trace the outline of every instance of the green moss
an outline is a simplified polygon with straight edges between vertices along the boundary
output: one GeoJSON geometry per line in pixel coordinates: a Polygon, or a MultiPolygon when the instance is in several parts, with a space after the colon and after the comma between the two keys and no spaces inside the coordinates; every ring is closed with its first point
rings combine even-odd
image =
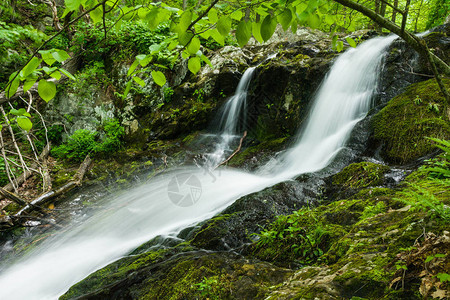
{"type": "Polygon", "coordinates": [[[241,166],[247,161],[251,159],[256,156],[259,156],[259,158],[268,158],[268,156],[273,155],[274,152],[282,150],[288,138],[284,137],[264,142],[252,147],[247,148],[236,155],[229,161],[229,166],[241,166]]]}
{"type": "MultiPolygon", "coordinates": [[[[433,151],[434,148],[430,140],[425,139],[425,137],[434,137],[444,139],[450,138],[450,126],[448,112],[449,107],[441,93],[434,79],[411,85],[404,93],[392,99],[385,108],[380,111],[373,119],[374,137],[383,143],[384,154],[386,158],[393,162],[403,163],[411,161],[433,151]]],[[[443,79],[445,85],[450,86],[450,79],[443,79]]]]}
{"type": "Polygon", "coordinates": [[[373,163],[369,162],[361,162],[352,164],[343,169],[340,173],[336,174],[333,178],[333,183],[339,185],[349,188],[355,189],[360,188],[379,185],[383,182],[383,175],[388,172],[390,168],[386,166],[373,163]]]}
{"type": "Polygon", "coordinates": [[[95,272],[82,281],[73,286],[62,296],[58,299],[71,299],[99,289],[107,287],[108,285],[126,278],[128,274],[163,257],[166,250],[159,250],[144,253],[140,255],[125,258],[113,263],[95,272]]]}

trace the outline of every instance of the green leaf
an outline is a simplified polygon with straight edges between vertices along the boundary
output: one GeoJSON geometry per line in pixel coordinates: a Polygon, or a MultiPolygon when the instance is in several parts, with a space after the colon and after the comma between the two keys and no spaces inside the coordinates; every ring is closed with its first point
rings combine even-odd
{"type": "Polygon", "coordinates": [[[425,263],[427,263],[433,260],[434,258],[434,256],[427,256],[426,261],[425,259],[425,263]]]}
{"type": "Polygon", "coordinates": [[[252,34],[252,23],[250,22],[241,21],[238,25],[237,27],[236,34],[236,38],[238,42],[238,43],[241,47],[245,46],[249,40],[252,34]]]}
{"type": "Polygon", "coordinates": [[[356,43],[352,38],[348,37],[347,36],[346,40],[351,47],[356,48],[357,44],[356,46],[356,43]]]}
{"type": "Polygon", "coordinates": [[[9,114],[17,116],[20,116],[21,114],[21,112],[19,110],[12,108],[9,113],[9,114]]]}
{"type": "Polygon", "coordinates": [[[217,29],[222,36],[227,36],[229,33],[231,29],[231,19],[228,17],[221,17],[217,23],[217,29]]]}
{"type": "Polygon", "coordinates": [[[81,0],[65,0],[65,6],[67,10],[72,11],[77,10],[81,4],[81,0]]]}
{"type": "Polygon", "coordinates": [[[450,281],[450,275],[446,273],[439,273],[435,276],[442,282],[450,281]]]}
{"type": "Polygon", "coordinates": [[[191,39],[193,35],[192,33],[188,32],[183,32],[178,35],[178,37],[179,43],[183,46],[187,45],[191,39]]]}
{"type": "Polygon", "coordinates": [[[189,59],[188,64],[188,69],[194,74],[195,74],[200,70],[201,66],[201,62],[200,58],[196,57],[193,57],[189,59]]]}
{"type": "Polygon", "coordinates": [[[195,55],[200,48],[200,41],[197,37],[193,37],[187,48],[187,50],[191,55],[195,55]]]}
{"type": "Polygon", "coordinates": [[[55,80],[59,80],[61,78],[61,74],[60,72],[56,70],[57,71],[55,71],[48,75],[52,76],[50,77],[57,79],[55,80]]]}
{"type": "Polygon", "coordinates": [[[318,28],[320,25],[321,21],[319,17],[316,13],[312,13],[309,15],[308,22],[309,26],[314,29],[318,28]]]}
{"type": "Polygon", "coordinates": [[[128,70],[127,75],[128,76],[130,76],[135,70],[139,64],[139,60],[137,58],[133,63],[128,70]]]}
{"type": "Polygon", "coordinates": [[[33,57],[28,64],[24,67],[20,73],[20,76],[23,78],[27,77],[29,75],[35,71],[41,62],[41,60],[36,57],[33,57]]]}
{"type": "Polygon", "coordinates": [[[59,50],[52,52],[52,55],[55,60],[59,62],[63,62],[71,57],[65,52],[67,51],[62,50],[59,50]]]}
{"type": "Polygon", "coordinates": [[[58,70],[70,79],[75,80],[76,78],[68,71],[62,68],[58,68],[60,69],[58,70]]]}
{"type": "Polygon", "coordinates": [[[43,61],[50,66],[55,62],[56,62],[56,60],[53,56],[50,50],[42,50],[38,52],[41,54],[43,61]]]}
{"type": "Polygon", "coordinates": [[[261,25],[261,37],[263,38],[264,42],[270,39],[275,31],[277,23],[276,19],[271,17],[270,15],[267,15],[264,19],[261,25]]]}
{"type": "Polygon", "coordinates": [[[157,28],[157,27],[162,21],[164,17],[164,14],[161,14],[161,10],[158,8],[154,8],[147,14],[145,18],[147,25],[151,31],[152,30],[153,30],[157,28]]]}
{"type": "Polygon", "coordinates": [[[192,12],[188,11],[184,11],[179,20],[178,29],[179,27],[180,32],[185,32],[189,26],[191,22],[192,18],[192,12]]]}
{"type": "Polygon", "coordinates": [[[343,50],[343,43],[342,41],[338,41],[337,44],[336,49],[339,53],[340,52],[343,50]]]}
{"type": "Polygon", "coordinates": [[[6,92],[6,97],[9,98],[10,98],[15,95],[16,92],[20,84],[20,80],[18,76],[5,88],[6,92]]]}
{"type": "Polygon", "coordinates": [[[332,38],[332,49],[336,49],[337,47],[338,35],[334,35],[332,38]]]}
{"type": "Polygon", "coordinates": [[[123,96],[123,98],[124,100],[127,96],[130,90],[132,85],[132,81],[130,80],[131,81],[127,82],[125,90],[123,96]]]}
{"type": "Polygon", "coordinates": [[[202,60],[206,63],[212,68],[214,68],[211,62],[205,55],[201,55],[201,60],[202,60]]]}
{"type": "Polygon", "coordinates": [[[178,45],[178,41],[175,40],[171,42],[168,46],[168,50],[171,51],[175,49],[178,45]]]}
{"type": "Polygon", "coordinates": [[[142,87],[146,86],[145,85],[144,79],[143,81],[141,78],[140,78],[136,76],[135,77],[134,75],[133,80],[137,83],[142,87]]]}
{"type": "Polygon", "coordinates": [[[285,9],[282,14],[279,15],[277,19],[278,19],[278,21],[282,26],[283,30],[286,31],[289,27],[290,24],[292,20],[292,14],[290,9],[285,9]]]}
{"type": "Polygon", "coordinates": [[[296,19],[293,19],[293,20],[291,24],[291,30],[295,35],[296,33],[298,28],[298,24],[296,19]]]}
{"type": "Polygon", "coordinates": [[[37,80],[37,77],[33,78],[31,78],[26,80],[23,85],[23,92],[25,93],[34,85],[37,80]]]}
{"type": "Polygon", "coordinates": [[[334,16],[327,14],[325,16],[325,22],[329,25],[333,25],[335,22],[335,16],[334,16]]]}
{"type": "Polygon", "coordinates": [[[262,44],[264,41],[262,37],[261,36],[261,23],[253,23],[252,26],[252,32],[253,36],[258,42],[262,44]]]}
{"type": "Polygon", "coordinates": [[[243,15],[243,14],[240,10],[236,10],[238,11],[234,11],[231,15],[231,18],[238,21],[241,20],[241,19],[243,15]]]}
{"type": "Polygon", "coordinates": [[[33,125],[29,118],[25,116],[18,116],[16,119],[16,121],[19,126],[20,127],[26,131],[30,131],[32,129],[32,125],[33,125]]]}
{"type": "Polygon", "coordinates": [[[164,86],[166,82],[166,78],[164,74],[160,71],[152,71],[151,74],[153,79],[156,84],[160,86],[164,86]]]}
{"type": "Polygon", "coordinates": [[[39,82],[38,87],[38,93],[41,98],[45,101],[48,102],[55,97],[56,93],[56,87],[55,83],[47,81],[43,79],[42,78],[39,82]]]}
{"type": "Polygon", "coordinates": [[[225,42],[225,40],[223,36],[224,35],[221,35],[217,29],[215,29],[211,31],[211,37],[218,43],[223,46],[225,42]]]}
{"type": "Polygon", "coordinates": [[[217,10],[213,8],[208,12],[208,18],[211,23],[216,23],[218,21],[218,17],[217,10]]]}
{"type": "Polygon", "coordinates": [[[103,17],[103,9],[101,5],[94,10],[89,13],[90,16],[94,24],[99,22],[102,21],[103,17]]]}

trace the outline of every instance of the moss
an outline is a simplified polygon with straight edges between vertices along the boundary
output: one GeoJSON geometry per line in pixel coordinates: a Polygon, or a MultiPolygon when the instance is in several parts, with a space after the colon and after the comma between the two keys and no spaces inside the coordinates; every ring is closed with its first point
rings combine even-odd
{"type": "Polygon", "coordinates": [[[279,151],[283,149],[288,138],[284,137],[273,140],[267,141],[259,144],[255,146],[250,147],[238,153],[229,161],[229,166],[242,166],[246,162],[254,157],[258,157],[261,161],[261,159],[267,159],[271,156],[277,151],[279,151]]]}
{"type": "Polygon", "coordinates": [[[203,225],[193,238],[191,242],[194,246],[204,249],[213,249],[220,245],[222,237],[227,231],[227,227],[225,226],[226,222],[225,221],[232,215],[228,214],[224,214],[217,217],[213,218],[203,225]]]}
{"type": "MultiPolygon", "coordinates": [[[[444,139],[450,138],[450,127],[448,111],[449,107],[444,98],[441,94],[439,88],[434,79],[411,85],[404,93],[392,99],[385,108],[380,111],[373,119],[374,138],[382,142],[384,156],[392,162],[403,163],[411,161],[432,152],[434,148],[431,141],[424,137],[434,137],[444,139]]],[[[445,85],[450,86],[450,79],[443,79],[445,85]]]]}
{"type": "Polygon", "coordinates": [[[122,280],[127,277],[127,275],[142,267],[162,258],[166,251],[167,250],[160,250],[156,251],[153,251],[138,255],[125,258],[111,264],[91,274],[85,279],[73,286],[62,296],[58,299],[71,299],[88,293],[96,290],[104,288],[113,283],[122,280]]]}
{"type": "Polygon", "coordinates": [[[386,166],[373,163],[369,162],[361,162],[352,164],[343,169],[340,173],[336,174],[333,178],[333,183],[344,187],[353,189],[362,188],[370,186],[377,186],[383,182],[383,175],[388,172],[390,168],[386,166]]]}

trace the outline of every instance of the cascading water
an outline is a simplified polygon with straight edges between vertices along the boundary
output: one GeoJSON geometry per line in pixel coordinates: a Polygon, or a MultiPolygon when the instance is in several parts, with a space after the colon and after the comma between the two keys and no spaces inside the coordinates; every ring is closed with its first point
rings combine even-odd
{"type": "Polygon", "coordinates": [[[54,299],[65,292],[68,288],[92,272],[125,255],[141,244],[158,235],[167,235],[213,216],[242,196],[255,192],[302,173],[315,171],[325,167],[345,144],[355,124],[364,117],[370,107],[371,97],[376,88],[379,67],[385,49],[395,37],[373,39],[362,44],[356,49],[350,49],[337,59],[319,91],[305,128],[301,131],[297,143],[274,163],[263,167],[260,172],[269,174],[259,176],[234,170],[222,169],[214,179],[197,168],[193,167],[178,170],[153,178],[151,182],[128,191],[110,200],[108,207],[95,214],[88,220],[48,239],[11,266],[2,266],[3,270],[0,276],[1,299],[54,299]],[[170,193],[191,196],[192,206],[178,206],[171,202],[170,193]],[[197,193],[193,195],[193,186],[176,180],[180,178],[190,178],[194,175],[202,186],[194,186],[197,193]]]}
{"type": "Polygon", "coordinates": [[[365,117],[372,104],[372,97],[377,88],[379,73],[384,50],[397,37],[392,35],[385,38],[375,38],[365,42],[356,48],[349,49],[338,58],[327,75],[318,91],[305,127],[301,131],[294,146],[283,154],[279,159],[271,162],[260,170],[261,174],[269,173],[279,177],[289,178],[298,174],[317,171],[328,165],[345,144],[354,126],[365,117]]]}
{"type": "Polygon", "coordinates": [[[219,164],[231,150],[229,145],[236,139],[240,138],[239,125],[245,125],[246,110],[247,104],[246,106],[247,93],[249,85],[255,69],[255,67],[251,67],[246,70],[243,75],[233,96],[228,99],[223,108],[217,132],[218,131],[220,135],[220,141],[216,144],[214,152],[208,154],[207,167],[213,168],[219,164]]]}

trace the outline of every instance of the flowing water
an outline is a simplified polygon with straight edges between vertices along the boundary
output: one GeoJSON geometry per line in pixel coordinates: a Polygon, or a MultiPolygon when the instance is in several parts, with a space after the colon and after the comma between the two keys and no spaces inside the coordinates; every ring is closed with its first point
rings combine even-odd
{"type": "MultiPolygon", "coordinates": [[[[300,174],[319,170],[327,165],[345,144],[355,124],[365,116],[371,104],[371,97],[376,90],[380,65],[385,49],[396,37],[370,39],[355,49],[348,50],[337,59],[318,92],[306,126],[300,131],[297,142],[278,159],[261,168],[258,175],[228,169],[206,172],[195,167],[179,169],[154,178],[148,183],[124,192],[112,199],[108,199],[108,206],[96,213],[87,220],[47,239],[11,266],[3,264],[0,276],[0,299],[54,299],[63,294],[68,288],[94,271],[125,255],[138,246],[158,235],[165,235],[173,233],[213,216],[231,204],[240,197],[260,190],[300,174]]],[[[237,104],[235,113],[224,118],[224,129],[236,130],[235,124],[228,124],[228,118],[234,122],[237,118],[237,104]]],[[[247,72],[248,85],[252,70],[247,72]]]]}
{"type": "Polygon", "coordinates": [[[232,150],[230,146],[232,142],[241,137],[246,123],[246,109],[247,93],[255,68],[254,66],[246,70],[243,75],[233,96],[228,99],[223,108],[217,130],[219,133],[219,141],[216,145],[214,152],[208,154],[207,167],[213,168],[225,159],[227,154],[230,154],[232,150]]]}

